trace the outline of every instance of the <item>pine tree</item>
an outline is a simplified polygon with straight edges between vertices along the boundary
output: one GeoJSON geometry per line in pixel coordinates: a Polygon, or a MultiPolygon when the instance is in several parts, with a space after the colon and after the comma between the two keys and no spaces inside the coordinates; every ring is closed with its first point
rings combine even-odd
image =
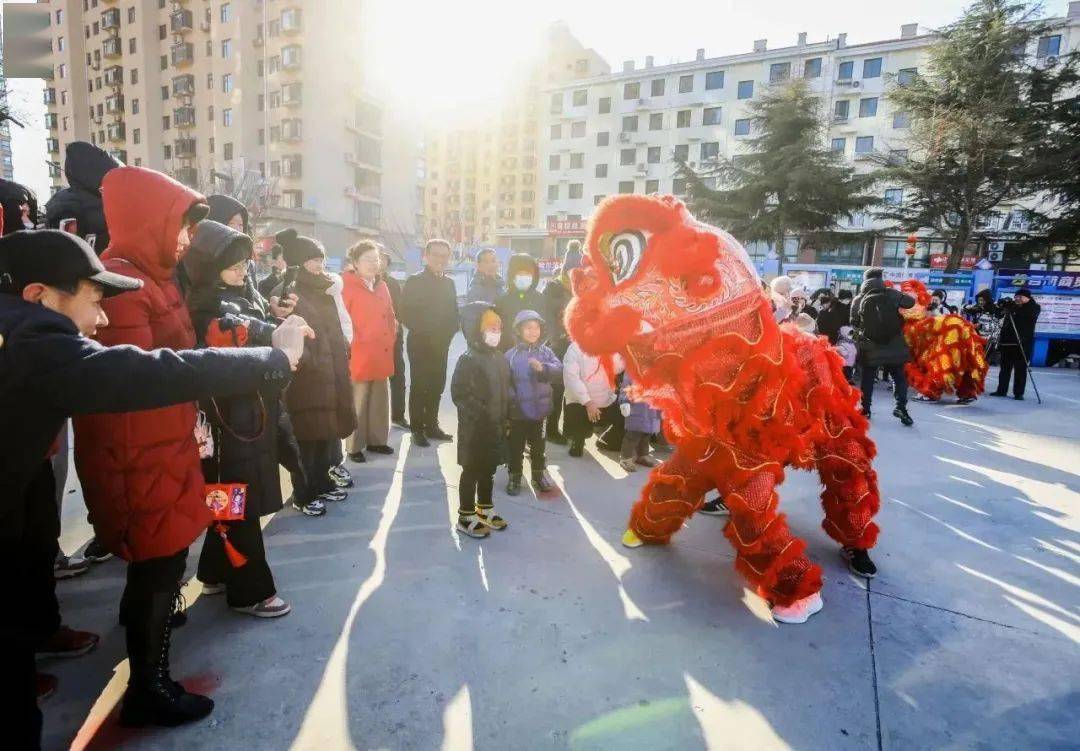
{"type": "Polygon", "coordinates": [[[832,239],[839,220],[871,207],[877,200],[865,192],[873,182],[873,176],[858,175],[844,163],[841,155],[825,146],[825,133],[819,102],[801,79],[773,88],[752,103],[751,134],[743,154],[718,158],[715,164],[697,172],[681,162],[678,172],[687,182],[687,203],[696,216],[721,226],[743,241],[773,242],[782,258],[785,237],[799,234],[804,244],[832,239]]]}

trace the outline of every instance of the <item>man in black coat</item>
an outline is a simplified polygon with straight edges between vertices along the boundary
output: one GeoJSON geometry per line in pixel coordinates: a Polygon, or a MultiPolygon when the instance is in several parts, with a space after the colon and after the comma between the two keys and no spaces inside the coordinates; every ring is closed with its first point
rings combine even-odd
{"type": "MultiPolygon", "coordinates": [[[[549,344],[561,362],[570,344],[570,338],[565,328],[564,313],[572,295],[569,278],[571,271],[581,265],[582,257],[579,240],[572,240],[568,246],[560,272],[545,285],[542,294],[544,302],[545,320],[548,324],[549,344]]],[[[553,392],[553,406],[546,423],[546,438],[550,443],[565,444],[567,440],[560,430],[559,423],[563,408],[564,387],[562,380],[552,384],[553,392]]]]}
{"type": "Polygon", "coordinates": [[[441,239],[432,239],[426,243],[423,254],[424,270],[409,277],[404,286],[401,304],[401,318],[408,331],[406,344],[410,371],[409,420],[415,446],[430,446],[428,439],[452,440],[452,436],[442,430],[438,423],[439,405],[446,384],[448,351],[451,342],[458,329],[457,293],[453,282],[445,273],[452,252],[449,243],[441,239]]]}
{"type": "Polygon", "coordinates": [[[851,307],[851,325],[857,330],[858,361],[861,366],[862,411],[866,417],[870,417],[874,383],[877,369],[883,368],[893,381],[895,404],[893,413],[906,427],[914,424],[907,410],[907,383],[903,365],[911,358],[903,333],[903,321],[899,310],[914,307],[914,298],[884,284],[882,268],[866,269],[862,286],[851,307]]]}
{"type": "Polygon", "coordinates": [[[45,227],[73,232],[88,242],[99,255],[108,247],[109,237],[105,221],[100,190],[102,180],[110,170],[124,165],[105,151],[87,142],[75,141],[66,146],[64,170],[69,186],[55,193],[46,204],[45,227]],[[66,221],[74,219],[75,227],[66,226],[66,221]]]}
{"type": "Polygon", "coordinates": [[[849,325],[851,313],[851,305],[838,300],[830,290],[823,290],[819,295],[820,310],[817,317],[817,333],[826,336],[831,344],[836,344],[840,328],[849,325]]]}
{"type": "Polygon", "coordinates": [[[545,309],[544,299],[537,290],[540,275],[538,262],[530,254],[516,253],[509,259],[507,271],[508,280],[508,291],[495,300],[495,311],[506,324],[503,329],[499,349],[505,353],[517,343],[512,323],[516,318],[517,314],[524,310],[540,311],[545,309]]]}
{"type": "Polygon", "coordinates": [[[256,389],[281,390],[303,351],[303,331],[290,324],[288,333],[274,338],[276,347],[240,350],[146,351],[130,346],[105,347],[88,337],[109,323],[99,304],[103,297],[140,287],[140,281],[107,271],[87,243],[72,235],[54,230],[17,232],[0,240],[0,411],[9,429],[0,432],[0,545],[9,552],[10,602],[18,604],[0,624],[4,664],[0,674],[18,699],[0,703],[0,716],[13,748],[39,748],[42,716],[36,705],[35,650],[41,635],[37,621],[43,608],[57,607],[52,569],[58,547],[59,519],[49,455],[65,422],[71,415],[153,409],[212,396],[245,393],[256,389]]]}
{"type": "Polygon", "coordinates": [[[989,395],[1001,397],[1006,396],[1009,388],[1010,380],[1015,376],[1013,383],[1013,399],[1023,400],[1026,387],[1028,366],[1034,344],[1036,323],[1041,311],[1040,305],[1033,300],[1030,289],[1024,287],[1017,290],[1011,300],[1007,299],[999,301],[999,309],[1003,319],[998,345],[1000,354],[1000,366],[997,389],[989,395]]]}
{"type": "Polygon", "coordinates": [[[394,352],[394,373],[390,379],[391,405],[391,420],[393,424],[406,429],[410,427],[405,415],[406,395],[403,327],[401,323],[402,309],[402,284],[389,273],[392,256],[384,250],[380,250],[380,259],[381,269],[379,277],[386,285],[390,295],[394,313],[399,323],[395,337],[394,352]]]}

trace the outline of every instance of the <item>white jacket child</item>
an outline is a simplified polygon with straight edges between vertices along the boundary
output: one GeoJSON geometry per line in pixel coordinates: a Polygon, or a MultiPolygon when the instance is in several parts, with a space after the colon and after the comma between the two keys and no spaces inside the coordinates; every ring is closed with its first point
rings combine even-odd
{"type": "MultiPolygon", "coordinates": [[[[616,400],[617,395],[599,358],[584,354],[576,343],[571,343],[563,359],[563,373],[566,404],[583,404],[591,401],[599,408],[607,407],[616,400]]],[[[621,373],[624,368],[624,363],[620,355],[614,355],[615,373],[621,373]]]]}

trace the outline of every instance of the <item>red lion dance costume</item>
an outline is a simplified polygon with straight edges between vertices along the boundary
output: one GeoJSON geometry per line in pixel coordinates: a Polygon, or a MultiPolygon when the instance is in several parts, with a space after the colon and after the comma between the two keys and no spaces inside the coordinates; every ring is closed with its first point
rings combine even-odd
{"type": "Polygon", "coordinates": [[[945,393],[955,393],[961,402],[973,401],[984,389],[988,365],[985,355],[985,341],[977,332],[973,324],[956,315],[928,316],[927,309],[931,297],[925,285],[917,280],[906,280],[899,285],[899,289],[917,300],[913,308],[901,311],[905,319],[903,332],[913,358],[904,366],[908,383],[925,397],[936,401],[945,393]]]}
{"type": "Polygon", "coordinates": [[[843,546],[866,550],[874,545],[879,531],[873,520],[880,503],[872,459],[876,449],[867,435],[868,422],[856,411],[857,392],[844,381],[841,360],[824,339],[801,333],[792,324],[778,325],[745,250],[729,234],[696,221],[681,202],[670,196],[620,195],[602,202],[590,221],[585,265],[572,273],[573,298],[565,315],[569,332],[583,350],[609,361],[612,354],[622,353],[634,381],[632,395],[663,411],[668,438],[677,446],[671,458],[653,471],[631,513],[624,544],[665,543],[702,504],[707,491],[718,488],[732,514],[724,532],[736,550],[736,567],[772,605],[775,618],[798,624],[821,608],[821,569],[805,556],[805,544],[791,533],[778,507],[777,490],[787,466],[817,470],[823,484],[824,530],[843,546]]]}

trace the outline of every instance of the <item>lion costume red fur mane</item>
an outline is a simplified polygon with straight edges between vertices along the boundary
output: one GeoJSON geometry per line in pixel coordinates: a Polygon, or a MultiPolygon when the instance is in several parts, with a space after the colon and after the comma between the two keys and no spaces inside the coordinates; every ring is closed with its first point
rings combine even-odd
{"type": "Polygon", "coordinates": [[[843,378],[841,360],[824,338],[804,334],[789,324],[777,325],[758,278],[743,248],[727,233],[695,221],[681,202],[670,196],[619,195],[602,202],[590,221],[585,264],[571,274],[574,296],[565,315],[568,331],[583,351],[603,357],[621,353],[635,383],[630,394],[663,411],[666,435],[676,448],[671,458],[653,471],[630,515],[628,536],[648,543],[665,543],[701,505],[708,490],[718,488],[732,514],[724,533],[736,549],[736,567],[772,604],[786,606],[821,590],[821,569],[805,556],[805,543],[790,533],[775,490],[783,480],[785,466],[817,470],[823,482],[824,530],[845,547],[873,547],[879,530],[873,519],[880,505],[876,477],[870,462],[876,449],[867,435],[867,422],[856,410],[858,394],[843,378]]]}

